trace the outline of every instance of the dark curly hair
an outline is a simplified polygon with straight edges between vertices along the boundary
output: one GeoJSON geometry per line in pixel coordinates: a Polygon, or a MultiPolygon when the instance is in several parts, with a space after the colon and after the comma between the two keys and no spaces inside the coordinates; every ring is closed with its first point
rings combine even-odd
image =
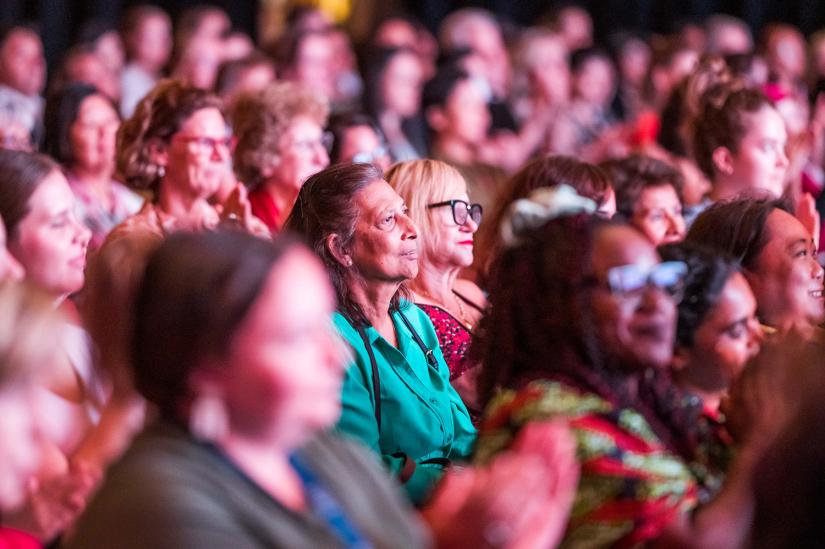
{"type": "Polygon", "coordinates": [[[693,244],[680,243],[661,246],[657,249],[664,261],[683,261],[688,265],[688,271],[684,281],[684,297],[678,307],[678,319],[675,346],[689,348],[693,346],[695,332],[704,321],[707,315],[716,304],[728,280],[739,271],[739,265],[735,261],[711,252],[704,248],[693,244]]]}
{"type": "Polygon", "coordinates": [[[686,403],[666,372],[654,372],[641,377],[638,395],[629,395],[623,388],[621,369],[599,344],[591,303],[592,284],[588,284],[592,250],[598,232],[617,223],[594,217],[579,215],[551,220],[542,227],[521,235],[522,243],[515,247],[505,249],[493,267],[489,312],[481,322],[471,349],[471,359],[483,363],[478,385],[482,402],[487,403],[499,388],[517,388],[534,379],[555,379],[596,394],[619,407],[631,408],[642,413],[663,442],[688,460],[692,457],[699,435],[696,425],[699,409],[686,403]]]}
{"type": "Polygon", "coordinates": [[[679,199],[683,203],[682,189],[684,185],[684,179],[681,172],[666,162],[646,155],[635,154],[625,158],[606,161],[599,165],[609,176],[616,195],[616,209],[627,221],[633,217],[634,210],[642,193],[645,189],[669,185],[673,187],[679,199]]]}

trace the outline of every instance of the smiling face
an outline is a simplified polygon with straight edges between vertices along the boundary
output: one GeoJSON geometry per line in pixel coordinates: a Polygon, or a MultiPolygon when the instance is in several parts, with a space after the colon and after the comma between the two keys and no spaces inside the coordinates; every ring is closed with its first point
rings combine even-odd
{"type": "Polygon", "coordinates": [[[83,287],[87,248],[91,232],[77,220],[74,214],[75,199],[63,174],[56,169],[43,179],[29,199],[28,204],[29,212],[19,223],[9,241],[9,249],[26,271],[26,279],[55,297],[64,296],[78,291],[83,287]]]}
{"type": "Polygon", "coordinates": [[[823,270],[816,258],[816,249],[810,234],[793,215],[775,208],[768,216],[765,229],[768,235],[768,242],[755,261],[753,268],[745,273],[757,299],[760,316],[765,323],[781,328],[796,325],[806,326],[817,325],[825,320],[825,301],[823,297],[823,270]]]}
{"type": "Polygon", "coordinates": [[[355,267],[367,283],[398,283],[415,278],[418,272],[418,229],[409,217],[403,200],[385,180],[375,180],[356,194],[355,201],[359,214],[349,255],[355,267]]]}
{"type": "Polygon", "coordinates": [[[634,208],[631,224],[643,232],[654,246],[676,242],[683,240],[686,232],[685,223],[682,213],[682,206],[676,191],[672,185],[664,184],[643,189],[634,208]]]}
{"type": "Polygon", "coordinates": [[[326,167],[329,163],[328,153],[323,143],[323,128],[308,116],[299,115],[295,117],[286,129],[279,142],[277,163],[273,168],[267,179],[281,186],[287,187],[297,193],[308,178],[326,167]]]}
{"type": "MultiPolygon", "coordinates": [[[[649,287],[634,295],[614,295],[602,283],[592,290],[591,303],[598,337],[605,355],[630,371],[650,367],[664,368],[670,363],[675,333],[676,309],[673,300],[661,289],[649,287]]],[[[626,265],[635,265],[647,269],[661,262],[653,246],[633,228],[622,226],[609,226],[598,231],[593,245],[591,264],[592,273],[597,280],[606,281],[609,268],[626,265]]]]}
{"type": "Polygon", "coordinates": [[[292,448],[314,432],[332,427],[340,414],[340,392],[345,362],[341,344],[332,328],[330,320],[336,302],[326,274],[315,257],[303,249],[289,252],[271,271],[264,287],[233,339],[227,361],[229,365],[222,382],[233,431],[248,437],[292,448]]]}
{"type": "Polygon", "coordinates": [[[81,102],[77,118],[70,128],[69,136],[75,164],[88,171],[114,170],[116,133],[120,123],[119,117],[109,101],[100,95],[95,94],[89,96],[81,102]]]}
{"type": "Polygon", "coordinates": [[[686,367],[693,369],[697,379],[707,391],[717,391],[726,389],[740,374],[748,361],[758,353],[762,339],[762,330],[756,317],[756,300],[743,274],[735,273],[728,279],[715,304],[695,331],[692,348],[679,350],[686,357],[686,367]]]}
{"type": "Polygon", "coordinates": [[[162,184],[169,183],[175,191],[188,196],[205,199],[215,194],[224,180],[229,174],[230,149],[226,141],[230,136],[225,120],[218,109],[210,107],[196,111],[182,124],[180,130],[172,136],[167,148],[165,161],[166,175],[162,184]],[[205,140],[214,142],[214,147],[199,141],[205,140]]]}

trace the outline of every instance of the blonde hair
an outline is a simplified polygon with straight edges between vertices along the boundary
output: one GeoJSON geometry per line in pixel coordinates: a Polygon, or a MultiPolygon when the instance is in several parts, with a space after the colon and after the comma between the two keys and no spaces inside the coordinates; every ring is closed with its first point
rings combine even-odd
{"type": "Polygon", "coordinates": [[[28,285],[12,282],[0,283],[0,391],[6,386],[17,382],[30,380],[58,359],[60,346],[48,343],[63,339],[65,325],[60,316],[53,308],[51,301],[38,291],[28,285]]]}
{"type": "Polygon", "coordinates": [[[325,126],[329,111],[328,102],[320,95],[298,84],[290,82],[274,82],[261,92],[248,92],[241,94],[233,105],[231,115],[233,128],[238,139],[233,156],[234,168],[238,178],[252,188],[264,182],[263,169],[277,163],[279,156],[280,140],[293,120],[299,116],[307,116],[321,127],[325,126]]]}
{"type": "Polygon", "coordinates": [[[404,200],[409,210],[409,215],[420,229],[418,237],[420,242],[419,248],[425,261],[432,259],[439,246],[439,232],[436,228],[436,218],[433,211],[427,205],[455,198],[458,194],[467,192],[466,182],[458,170],[445,162],[427,159],[395,163],[386,174],[386,179],[404,200]]]}

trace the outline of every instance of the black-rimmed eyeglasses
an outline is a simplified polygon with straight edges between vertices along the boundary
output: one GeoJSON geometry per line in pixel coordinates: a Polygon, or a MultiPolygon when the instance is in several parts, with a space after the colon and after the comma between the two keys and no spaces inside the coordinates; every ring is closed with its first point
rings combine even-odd
{"type": "Polygon", "coordinates": [[[477,203],[471,204],[463,200],[454,199],[451,200],[430,204],[426,207],[431,208],[450,206],[452,211],[452,215],[455,223],[460,226],[467,222],[468,216],[478,226],[482,219],[483,207],[477,203]]]}

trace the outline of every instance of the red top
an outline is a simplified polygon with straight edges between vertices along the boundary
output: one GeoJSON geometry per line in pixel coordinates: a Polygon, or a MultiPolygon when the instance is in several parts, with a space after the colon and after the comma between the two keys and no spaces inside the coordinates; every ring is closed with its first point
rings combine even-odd
{"type": "Polygon", "coordinates": [[[270,194],[263,188],[259,188],[249,193],[248,197],[251,207],[252,213],[262,221],[272,233],[280,232],[281,228],[279,221],[281,215],[281,211],[276,205],[270,194]]]}
{"type": "Polygon", "coordinates": [[[7,527],[0,527],[0,549],[41,549],[42,545],[36,538],[26,533],[7,527]]]}

